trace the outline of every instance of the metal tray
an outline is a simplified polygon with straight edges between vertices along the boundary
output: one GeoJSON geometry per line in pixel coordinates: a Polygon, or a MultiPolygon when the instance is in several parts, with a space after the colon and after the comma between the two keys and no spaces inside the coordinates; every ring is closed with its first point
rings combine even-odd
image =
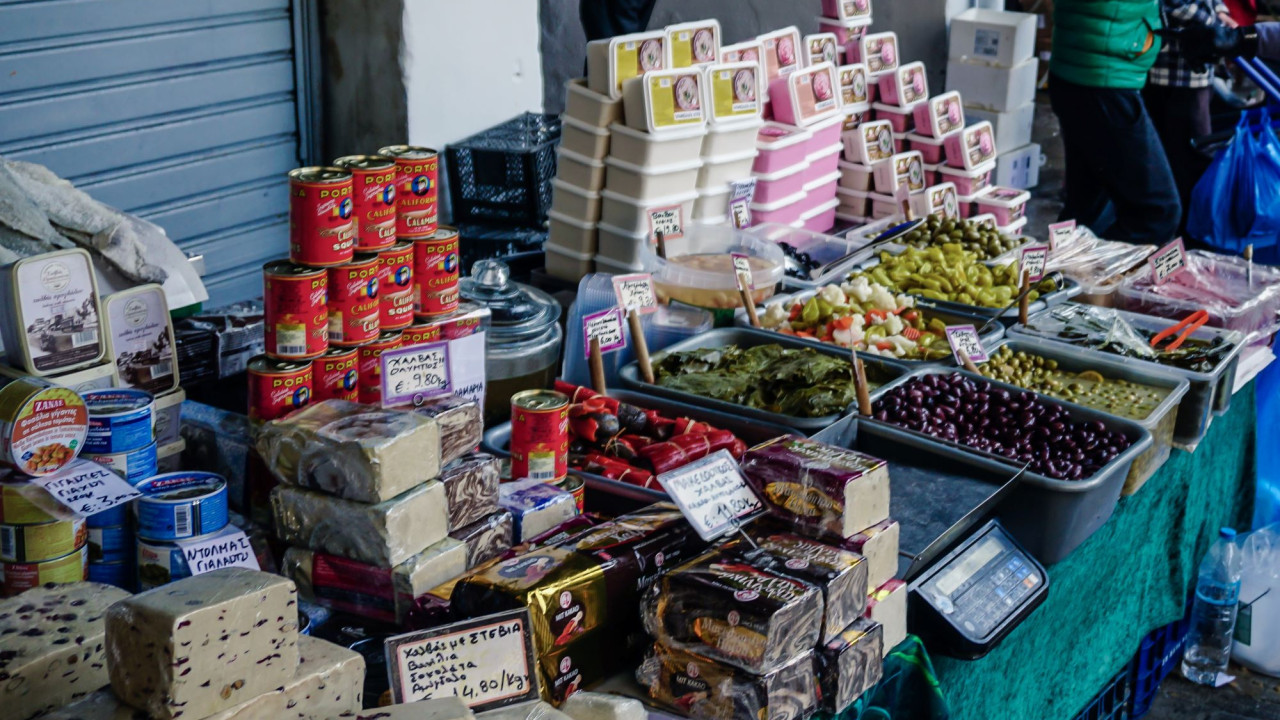
{"type": "Polygon", "coordinates": [[[899,522],[899,576],[909,582],[970,530],[995,511],[1019,483],[1022,473],[994,460],[961,452],[912,437],[900,437],[888,432],[885,426],[874,423],[859,423],[858,416],[848,416],[811,437],[815,440],[834,446],[862,451],[890,464],[890,516],[899,522]]]}
{"type": "MultiPolygon", "coordinates": [[[[708,408],[749,420],[792,428],[810,433],[823,429],[838,420],[845,412],[812,418],[801,418],[757,409],[687,393],[644,382],[640,376],[637,363],[633,362],[620,369],[619,377],[625,386],[643,393],[667,398],[698,407],[708,408]]],[[[668,347],[661,353],[654,354],[656,358],[667,353],[728,346],[753,347],[762,345],[775,344],[790,348],[805,348],[836,357],[846,358],[850,355],[845,349],[830,345],[814,347],[803,341],[773,332],[748,328],[729,327],[711,330],[668,347]]],[[[869,378],[877,382],[887,382],[907,372],[907,368],[901,364],[866,355],[864,361],[869,378]]]]}
{"type": "MultiPolygon", "coordinates": [[[[1112,515],[1133,460],[1151,447],[1151,434],[1139,424],[1072,403],[1051,398],[1045,399],[1065,406],[1072,421],[1100,421],[1108,430],[1122,432],[1132,443],[1091,477],[1077,481],[1054,479],[1028,470],[1009,503],[1018,509],[1003,516],[1008,527],[1043,563],[1052,564],[1064,558],[1098,529],[1112,515]]],[[[916,438],[958,451],[991,459],[1013,468],[1022,467],[1015,461],[894,425],[863,417],[861,422],[883,426],[891,436],[916,438]]],[[[956,372],[972,379],[988,382],[995,387],[1014,392],[1025,392],[1025,389],[996,381],[955,368],[925,367],[916,370],[878,389],[871,395],[874,402],[890,390],[918,376],[956,372]]]]}
{"type": "MultiPolygon", "coordinates": [[[[1180,406],[1174,433],[1174,442],[1181,447],[1192,447],[1202,439],[1211,421],[1211,414],[1223,414],[1229,409],[1239,357],[1244,347],[1237,333],[1204,326],[1192,333],[1192,338],[1205,339],[1221,336],[1234,343],[1234,347],[1211,373],[1201,373],[1150,361],[1094,351],[1099,355],[1132,367],[1142,374],[1158,372],[1185,378],[1190,382],[1189,389],[1180,406]]],[[[1107,309],[1137,328],[1157,332],[1169,326],[1171,321],[1121,310],[1107,309]]],[[[1078,350],[1091,348],[1027,330],[1022,324],[1016,322],[1008,330],[1010,339],[1032,338],[1078,350]]]]}
{"type": "MultiPolygon", "coordinates": [[[[964,312],[921,306],[917,308],[928,317],[938,318],[948,325],[972,325],[977,329],[989,320],[989,316],[979,316],[964,312]]],[[[983,346],[990,350],[1004,337],[1005,329],[1001,323],[992,323],[979,339],[983,346]]],[[[776,295],[765,302],[761,311],[771,305],[781,303],[790,303],[797,300],[806,301],[815,295],[816,289],[785,295],[776,295]]],[[[938,360],[918,360],[893,357],[892,362],[911,368],[929,365],[947,364],[954,360],[950,355],[938,360]]],[[[771,329],[762,330],[793,339],[819,349],[837,347],[846,353],[847,349],[814,339],[786,336],[771,329]]],[[[739,309],[735,314],[735,325],[742,327],[751,327],[745,309],[739,309]]],[[[877,356],[863,355],[864,358],[877,356]]]]}
{"type": "MultiPolygon", "coordinates": [[[[673,400],[620,389],[609,391],[608,396],[644,409],[656,410],[668,417],[687,417],[732,432],[750,446],[784,435],[795,435],[797,431],[784,426],[748,419],[736,414],[728,414],[703,407],[697,407],[673,400]]],[[[611,479],[572,468],[572,473],[583,478],[588,489],[647,504],[669,500],[662,487],[647,488],[611,479]]],[[[510,456],[511,423],[508,421],[487,430],[483,435],[482,449],[503,459],[510,456]]]]}

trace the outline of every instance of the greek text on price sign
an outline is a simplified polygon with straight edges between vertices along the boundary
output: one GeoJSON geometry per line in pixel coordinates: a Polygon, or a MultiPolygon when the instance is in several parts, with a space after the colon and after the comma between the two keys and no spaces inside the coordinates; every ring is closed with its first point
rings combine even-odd
{"type": "Polygon", "coordinates": [[[1052,251],[1062,246],[1062,243],[1068,240],[1074,235],[1077,225],[1076,220],[1068,220],[1048,225],[1049,235],[1049,246],[1052,251]]]}
{"type": "Polygon", "coordinates": [[[946,331],[947,338],[957,362],[963,363],[960,356],[961,351],[975,364],[988,361],[988,355],[981,343],[978,333],[973,325],[961,325],[957,326],[947,326],[946,331]]]}
{"type": "Polygon", "coordinates": [[[514,610],[388,638],[384,643],[393,702],[397,704],[455,696],[476,712],[536,699],[539,695],[528,609],[514,610]]]}
{"type": "Polygon", "coordinates": [[[177,541],[192,574],[197,575],[221,568],[230,567],[243,567],[258,571],[260,567],[250,542],[242,530],[235,529],[212,538],[198,541],[177,541]]]}
{"type": "Polygon", "coordinates": [[[1185,270],[1187,265],[1186,254],[1182,239],[1178,238],[1151,255],[1148,261],[1152,271],[1153,283],[1157,285],[1163,284],[1185,270]]]}
{"type": "Polygon", "coordinates": [[[417,345],[385,351],[380,357],[381,368],[382,402],[383,408],[410,403],[419,403],[425,399],[450,393],[452,387],[449,358],[449,343],[445,341],[417,345]]]}
{"type": "Polygon", "coordinates": [[[750,227],[752,223],[750,208],[756,186],[757,179],[753,177],[746,180],[732,182],[729,207],[734,226],[739,229],[750,227]]]}
{"type": "Polygon", "coordinates": [[[755,289],[749,257],[747,254],[734,252],[730,254],[734,270],[737,276],[740,289],[755,289]],[[746,288],[742,287],[744,276],[746,281],[746,288]]]}
{"type": "Polygon", "coordinates": [[[1020,264],[1020,271],[1028,273],[1030,282],[1037,282],[1044,277],[1050,248],[1046,245],[1025,246],[1021,251],[1020,264]]]}
{"type": "Polygon", "coordinates": [[[626,313],[633,309],[637,310],[641,314],[647,314],[657,311],[657,302],[651,275],[646,273],[613,276],[612,281],[619,307],[626,313]]]}
{"type": "Polygon", "coordinates": [[[657,234],[662,233],[665,241],[682,238],[684,225],[683,210],[683,205],[677,205],[654,208],[648,211],[650,226],[650,239],[656,243],[657,234]]]}
{"type": "Polygon", "coordinates": [[[605,310],[583,316],[584,348],[585,356],[590,358],[590,342],[593,337],[598,339],[601,353],[608,353],[625,347],[626,341],[623,331],[622,310],[616,306],[605,310]]]}
{"type": "Polygon", "coordinates": [[[659,482],[676,503],[684,516],[704,540],[710,541],[736,529],[745,522],[763,513],[764,505],[746,482],[735,460],[726,450],[721,450],[698,461],[658,476],[659,482]]]}
{"type": "Polygon", "coordinates": [[[77,460],[59,472],[48,476],[31,478],[33,482],[43,487],[61,503],[79,516],[86,517],[105,511],[138,497],[142,494],[122,478],[99,464],[86,460],[77,460]]]}

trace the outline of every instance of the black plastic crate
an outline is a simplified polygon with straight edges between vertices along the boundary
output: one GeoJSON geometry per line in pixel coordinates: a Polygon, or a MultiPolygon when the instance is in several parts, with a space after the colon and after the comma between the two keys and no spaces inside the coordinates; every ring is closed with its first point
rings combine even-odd
{"type": "Polygon", "coordinates": [[[552,199],[551,181],[556,173],[555,148],[560,139],[561,124],[558,116],[526,113],[446,147],[446,162],[454,223],[473,222],[485,223],[500,222],[513,225],[540,226],[545,223],[552,199]]]}

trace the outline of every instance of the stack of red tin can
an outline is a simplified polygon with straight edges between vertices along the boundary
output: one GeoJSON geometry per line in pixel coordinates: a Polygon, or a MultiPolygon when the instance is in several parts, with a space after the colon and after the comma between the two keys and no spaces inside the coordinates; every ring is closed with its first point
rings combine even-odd
{"type": "Polygon", "coordinates": [[[438,226],[438,152],[427,148],[399,145],[381,148],[378,154],[339,157],[331,167],[303,167],[290,172],[290,258],[264,264],[265,353],[249,363],[249,417],[256,422],[275,419],[310,402],[334,398],[375,404],[381,401],[380,354],[401,345],[404,331],[418,320],[437,318],[457,310],[459,294],[459,237],[456,229],[438,226]]]}

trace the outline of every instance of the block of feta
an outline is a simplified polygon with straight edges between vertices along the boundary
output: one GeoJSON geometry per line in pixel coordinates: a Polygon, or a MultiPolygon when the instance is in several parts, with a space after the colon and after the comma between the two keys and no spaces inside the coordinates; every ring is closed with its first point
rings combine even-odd
{"type": "Polygon", "coordinates": [[[450,536],[466,546],[467,570],[476,567],[507,552],[513,546],[514,523],[512,514],[505,510],[494,513],[468,525],[451,532],[450,536]]]}
{"type": "Polygon", "coordinates": [[[498,509],[498,491],[500,479],[499,460],[495,457],[485,453],[470,453],[448,464],[441,470],[440,481],[444,484],[447,498],[450,530],[456,530],[477,521],[498,509]]]}
{"type": "Polygon", "coordinates": [[[867,528],[846,539],[841,546],[861,555],[867,560],[868,572],[868,593],[897,576],[900,526],[896,520],[889,519],[867,528]]]}
{"type": "Polygon", "coordinates": [[[647,720],[648,712],[639,700],[612,694],[592,692],[579,692],[570,696],[562,705],[560,710],[574,720],[647,720]]]}
{"type": "Polygon", "coordinates": [[[884,639],[882,625],[866,618],[858,618],[834,638],[817,648],[817,665],[818,679],[822,690],[821,699],[823,709],[835,714],[840,713],[879,681],[883,674],[884,639]]]}
{"type": "Polygon", "coordinates": [[[357,720],[471,720],[476,716],[455,696],[381,707],[367,710],[357,716],[357,720]]]}
{"type": "Polygon", "coordinates": [[[129,596],[129,592],[101,583],[82,582],[65,585],[46,585],[0,601],[0,687],[0,704],[7,719],[24,720],[84,697],[108,683],[104,637],[105,630],[104,613],[110,605],[129,596]]]}
{"type": "Polygon", "coordinates": [[[231,708],[286,685],[296,676],[299,661],[297,592],[293,582],[280,576],[241,568],[224,568],[178,581],[119,601],[107,610],[105,641],[111,685],[117,697],[127,704],[148,712],[154,720],[172,720],[179,717],[203,718],[231,708]]]}
{"type": "Polygon", "coordinates": [[[263,459],[282,482],[365,503],[379,503],[393,498],[438,475],[441,465],[440,427],[434,418],[411,411],[386,409],[339,400],[327,400],[306,407],[285,417],[265,424],[258,433],[256,444],[263,459]]]}
{"type": "Polygon", "coordinates": [[[389,500],[373,505],[339,498],[289,485],[278,486],[270,493],[277,537],[287,543],[386,568],[393,568],[447,536],[447,522],[443,484],[432,480],[389,500]]]}
{"type": "Polygon", "coordinates": [[[540,535],[578,514],[576,502],[571,493],[552,484],[537,479],[526,479],[502,484],[499,488],[499,505],[514,517],[515,543],[521,543],[530,538],[540,535]]]}
{"type": "Polygon", "coordinates": [[[902,580],[891,579],[878,588],[869,595],[865,617],[883,625],[883,641],[884,651],[888,652],[907,637],[907,603],[908,587],[902,580]]]}

